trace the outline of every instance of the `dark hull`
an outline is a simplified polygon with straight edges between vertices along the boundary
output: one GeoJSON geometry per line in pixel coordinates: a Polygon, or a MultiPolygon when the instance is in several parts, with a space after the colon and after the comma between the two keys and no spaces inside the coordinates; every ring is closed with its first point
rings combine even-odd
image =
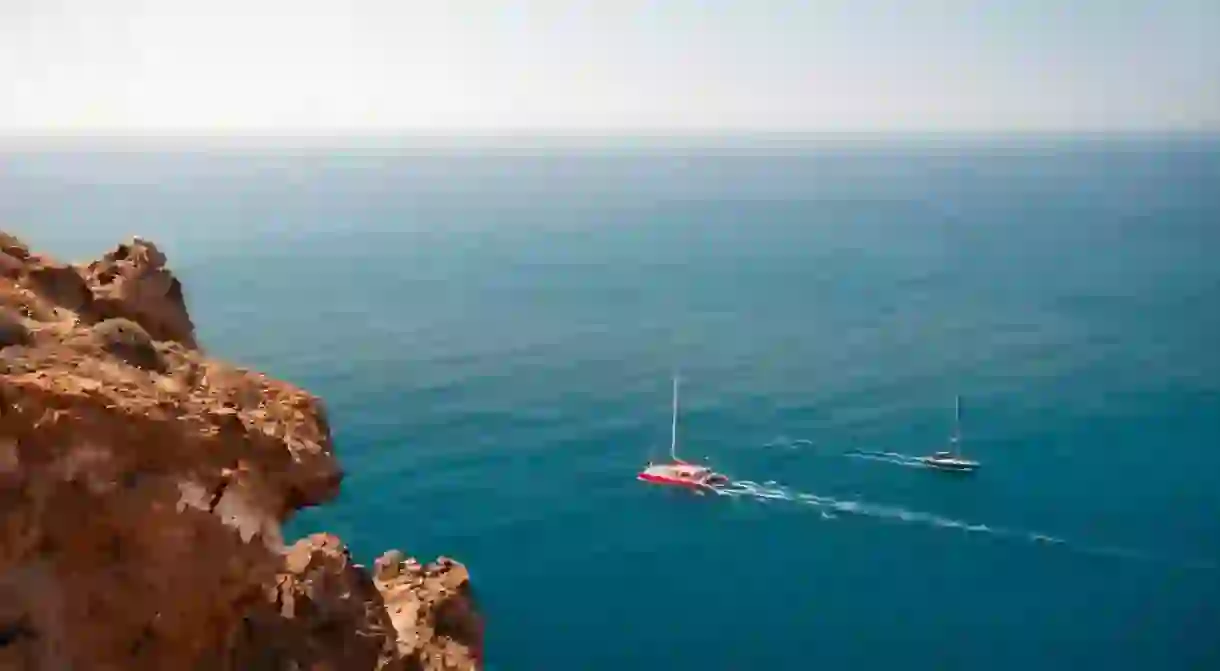
{"type": "Polygon", "coordinates": [[[926,466],[933,469],[950,472],[965,473],[972,472],[978,469],[980,465],[974,462],[957,462],[959,463],[939,461],[930,459],[922,459],[921,462],[926,466]]]}

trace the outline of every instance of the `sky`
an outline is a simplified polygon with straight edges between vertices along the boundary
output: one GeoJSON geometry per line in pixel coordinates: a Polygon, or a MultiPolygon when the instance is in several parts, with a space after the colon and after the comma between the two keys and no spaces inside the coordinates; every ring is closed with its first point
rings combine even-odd
{"type": "Polygon", "coordinates": [[[571,1],[449,0],[0,0],[0,136],[75,134],[237,134],[530,132],[905,131],[1217,131],[1220,120],[1220,0],[635,0],[571,1]]]}

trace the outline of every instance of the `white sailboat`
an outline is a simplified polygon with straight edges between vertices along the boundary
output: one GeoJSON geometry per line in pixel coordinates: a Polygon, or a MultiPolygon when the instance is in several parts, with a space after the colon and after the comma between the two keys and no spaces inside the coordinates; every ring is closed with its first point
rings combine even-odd
{"type": "Polygon", "coordinates": [[[966,472],[974,471],[980,466],[979,462],[961,457],[961,442],[960,419],[961,412],[960,395],[955,398],[955,418],[954,431],[950,439],[950,449],[945,451],[939,451],[921,458],[920,461],[929,467],[945,471],[966,472]]]}

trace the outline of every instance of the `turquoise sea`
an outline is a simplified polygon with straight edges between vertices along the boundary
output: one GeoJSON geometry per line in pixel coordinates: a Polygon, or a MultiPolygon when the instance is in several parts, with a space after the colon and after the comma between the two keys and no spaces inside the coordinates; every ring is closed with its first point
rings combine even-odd
{"type": "Polygon", "coordinates": [[[791,146],[632,142],[570,147],[415,146],[408,142],[304,148],[193,144],[6,149],[0,153],[0,223],[37,246],[66,258],[91,259],[133,233],[158,241],[183,279],[204,345],[213,353],[299,383],[327,399],[348,477],[338,502],[299,515],[289,532],[335,531],[367,562],[391,546],[425,557],[448,554],[469,565],[488,627],[489,670],[538,669],[1218,669],[1220,660],[1220,142],[1208,138],[952,139],[791,146]],[[740,480],[727,495],[696,496],[644,486],[633,478],[644,459],[669,444],[670,374],[684,377],[681,449],[740,480]],[[962,395],[964,447],[984,467],[966,478],[911,467],[906,457],[939,449],[951,428],[954,395],[962,395]]]}

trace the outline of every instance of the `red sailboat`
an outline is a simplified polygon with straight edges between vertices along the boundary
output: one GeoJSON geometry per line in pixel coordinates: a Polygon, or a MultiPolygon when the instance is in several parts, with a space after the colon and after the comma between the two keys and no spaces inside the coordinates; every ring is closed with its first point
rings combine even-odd
{"type": "Polygon", "coordinates": [[[708,489],[728,484],[730,480],[726,475],[715,472],[708,467],[689,463],[679,458],[676,453],[679,385],[676,375],[673,379],[673,393],[670,462],[655,464],[651,462],[636,476],[641,481],[659,485],[673,486],[697,490],[708,489]]]}

